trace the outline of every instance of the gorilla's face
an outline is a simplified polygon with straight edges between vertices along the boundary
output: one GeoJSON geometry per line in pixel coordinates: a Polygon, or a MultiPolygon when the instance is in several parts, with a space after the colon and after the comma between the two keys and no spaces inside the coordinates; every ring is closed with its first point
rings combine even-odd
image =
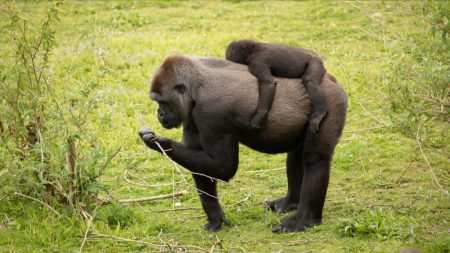
{"type": "Polygon", "coordinates": [[[159,106],[157,113],[158,119],[164,128],[169,129],[180,126],[183,121],[187,121],[191,110],[190,104],[191,99],[188,91],[189,83],[188,81],[176,76],[176,72],[170,67],[170,62],[164,64],[156,73],[153,78],[150,90],[150,96],[152,100],[157,102],[159,106]]]}
{"type": "Polygon", "coordinates": [[[157,102],[159,106],[157,113],[158,119],[164,128],[169,129],[179,127],[188,112],[188,106],[185,101],[186,86],[182,84],[171,85],[170,83],[166,83],[165,86],[161,87],[158,93],[154,92],[150,92],[151,99],[157,102]]]}
{"type": "Polygon", "coordinates": [[[178,112],[179,111],[173,110],[176,108],[172,108],[171,104],[165,101],[157,101],[159,106],[157,113],[159,122],[161,123],[164,128],[169,129],[180,126],[182,122],[181,118],[178,112]]]}

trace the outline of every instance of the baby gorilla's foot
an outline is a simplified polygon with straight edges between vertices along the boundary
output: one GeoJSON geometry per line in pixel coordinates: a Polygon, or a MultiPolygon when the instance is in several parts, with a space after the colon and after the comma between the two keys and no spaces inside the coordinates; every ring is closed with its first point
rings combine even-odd
{"type": "Polygon", "coordinates": [[[266,125],[267,111],[266,113],[260,112],[256,112],[252,117],[250,121],[250,129],[253,130],[260,130],[266,127],[266,125]]]}
{"type": "Polygon", "coordinates": [[[321,109],[313,110],[309,122],[309,128],[310,132],[315,133],[317,133],[319,129],[319,126],[321,122],[325,115],[326,115],[327,111],[325,108],[319,108],[321,109]]]}

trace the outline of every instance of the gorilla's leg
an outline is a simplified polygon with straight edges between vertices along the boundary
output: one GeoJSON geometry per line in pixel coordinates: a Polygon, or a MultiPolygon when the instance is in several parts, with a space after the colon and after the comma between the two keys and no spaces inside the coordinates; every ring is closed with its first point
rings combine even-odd
{"type": "Polygon", "coordinates": [[[220,205],[219,200],[217,196],[217,181],[203,176],[197,175],[193,175],[199,195],[203,209],[207,215],[208,223],[203,228],[209,232],[214,232],[219,231],[222,224],[222,222],[227,225],[231,225],[231,222],[226,218],[222,209],[220,205]]]}
{"type": "Polygon", "coordinates": [[[300,197],[300,191],[302,183],[303,175],[303,166],[302,161],[303,149],[302,147],[290,152],[289,152],[287,156],[286,165],[288,184],[288,191],[286,196],[282,198],[272,201],[266,202],[266,205],[273,211],[279,213],[285,213],[288,211],[297,209],[297,207],[300,197]]]}
{"type": "Polygon", "coordinates": [[[320,137],[314,134],[308,133],[307,135],[303,152],[303,181],[301,185],[300,195],[300,199],[297,211],[293,216],[286,218],[281,221],[281,224],[273,229],[274,232],[285,232],[301,231],[308,227],[320,224],[322,219],[322,213],[327,191],[329,179],[330,165],[335,144],[334,138],[327,136],[328,138],[324,137],[320,137]]]}

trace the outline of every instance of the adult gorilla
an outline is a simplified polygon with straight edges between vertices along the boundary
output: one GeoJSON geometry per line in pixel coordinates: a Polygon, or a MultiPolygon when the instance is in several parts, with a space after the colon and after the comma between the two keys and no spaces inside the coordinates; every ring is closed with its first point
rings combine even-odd
{"type": "Polygon", "coordinates": [[[228,181],[235,175],[238,165],[238,142],[258,151],[272,154],[287,152],[286,162],[288,183],[287,196],[267,203],[272,210],[281,213],[294,209],[298,210],[293,216],[283,219],[280,225],[274,228],[273,232],[298,231],[321,223],[323,209],[329,178],[330,165],[333,153],[344,125],[347,106],[347,96],[332,74],[326,74],[320,86],[324,93],[327,107],[330,109],[313,141],[313,134],[306,130],[310,111],[310,102],[303,85],[298,85],[299,79],[274,78],[278,85],[272,108],[269,112],[267,120],[267,127],[258,131],[249,131],[248,122],[256,108],[258,99],[258,88],[257,79],[248,72],[247,66],[234,63],[225,60],[208,58],[190,58],[182,56],[171,56],[166,59],[155,75],[151,84],[150,97],[159,104],[158,119],[164,127],[169,129],[183,124],[183,142],[179,143],[157,135],[148,129],[141,130],[139,134],[147,146],[160,152],[157,142],[174,161],[192,172],[196,184],[203,208],[209,220],[204,229],[211,231],[218,231],[222,223],[231,224],[226,218],[217,197],[217,181],[212,178],[228,181]]]}

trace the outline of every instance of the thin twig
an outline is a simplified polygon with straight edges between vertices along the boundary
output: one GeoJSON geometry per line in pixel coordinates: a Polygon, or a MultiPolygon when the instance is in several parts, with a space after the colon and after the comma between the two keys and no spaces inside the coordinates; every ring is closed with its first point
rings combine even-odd
{"type": "MultiPolygon", "coordinates": [[[[126,242],[137,243],[149,246],[155,247],[160,249],[164,247],[167,247],[167,244],[157,244],[141,240],[138,240],[121,237],[116,236],[97,233],[93,233],[93,235],[88,240],[92,240],[96,238],[96,237],[101,238],[105,238],[111,240],[126,242]]],[[[181,246],[188,251],[185,252],[189,252],[189,248],[194,248],[206,253],[206,249],[193,245],[181,245],[181,246]]],[[[159,251],[155,251],[158,252],[174,252],[170,250],[161,250],[159,251]]],[[[170,245],[170,247],[180,247],[180,245],[170,245]]]]}
{"type": "Polygon", "coordinates": [[[153,210],[143,211],[146,213],[157,213],[161,212],[176,211],[194,210],[199,210],[202,208],[196,207],[185,207],[187,208],[182,208],[166,209],[153,210]]]}
{"type": "Polygon", "coordinates": [[[148,185],[145,181],[141,181],[145,183],[143,184],[133,181],[129,179],[128,179],[127,175],[128,173],[128,169],[126,169],[123,175],[123,177],[128,183],[144,187],[148,187],[148,185]]]}
{"type": "Polygon", "coordinates": [[[403,177],[406,171],[407,170],[415,164],[413,163],[415,163],[418,156],[419,155],[416,155],[411,162],[409,166],[402,170],[402,171],[399,177],[393,182],[398,183],[399,183],[401,178],[403,177]]]}
{"type": "Polygon", "coordinates": [[[288,246],[294,246],[306,244],[310,243],[312,241],[306,240],[296,240],[298,241],[294,241],[282,243],[276,243],[274,242],[269,244],[277,245],[288,246]]]}
{"type": "Polygon", "coordinates": [[[423,127],[421,126],[427,122],[425,121],[420,124],[419,123],[418,129],[416,133],[416,140],[418,144],[419,148],[419,149],[426,163],[434,181],[436,184],[444,194],[448,196],[449,194],[441,185],[437,179],[437,178],[428,160],[423,151],[420,139],[420,128],[423,127]]]}
{"type": "Polygon", "coordinates": [[[112,239],[120,241],[129,242],[138,243],[155,247],[160,247],[165,245],[161,245],[148,242],[140,240],[137,240],[126,238],[110,235],[95,233],[94,233],[92,237],[100,237],[105,238],[112,239]]]}
{"type": "Polygon", "coordinates": [[[244,171],[244,173],[261,173],[266,172],[277,171],[285,169],[286,168],[282,167],[280,168],[270,169],[260,170],[256,170],[244,171]]]}
{"type": "Polygon", "coordinates": [[[15,192],[14,195],[19,196],[30,199],[31,200],[33,200],[43,205],[47,208],[53,212],[59,217],[63,216],[62,215],[54,209],[54,208],[42,201],[27,195],[23,194],[19,192],[15,192]]]}
{"type": "Polygon", "coordinates": [[[236,205],[240,205],[245,202],[249,200],[251,198],[251,194],[248,195],[243,199],[239,201],[236,201],[238,202],[231,204],[225,206],[229,207],[236,206],[236,205]]]}
{"type": "MultiPolygon", "coordinates": [[[[151,201],[158,200],[162,199],[173,198],[184,195],[188,193],[188,191],[184,190],[181,191],[168,194],[160,195],[156,196],[139,198],[133,199],[120,199],[116,201],[119,203],[134,203],[151,201]]],[[[108,204],[112,202],[108,200],[105,200],[105,204],[108,204]]]]}
{"type": "MultiPolygon", "coordinates": [[[[146,187],[153,188],[158,187],[169,186],[179,184],[183,182],[179,181],[172,183],[173,182],[169,183],[153,184],[149,184],[143,179],[145,178],[138,178],[136,179],[143,183],[140,183],[130,179],[128,176],[130,174],[130,176],[135,177],[137,177],[136,176],[129,173],[129,171],[130,170],[126,169],[123,176],[125,180],[126,181],[131,184],[137,185],[142,187],[146,187]]],[[[150,178],[152,177],[147,177],[150,178]]]]}
{"type": "Polygon", "coordinates": [[[345,130],[344,133],[352,133],[357,132],[368,131],[376,129],[385,128],[389,126],[390,125],[382,125],[380,126],[372,127],[359,129],[353,130],[345,130]]]}
{"type": "MultiPolygon", "coordinates": [[[[181,170],[179,169],[178,164],[174,161],[167,155],[166,151],[170,151],[168,150],[163,149],[159,142],[158,142],[155,140],[153,140],[154,142],[158,147],[164,156],[172,163],[174,168],[179,172],[183,179],[186,184],[189,185],[189,184],[181,170]]],[[[216,178],[200,173],[198,173],[190,171],[191,174],[203,176],[211,179],[211,181],[215,180],[225,182],[223,183],[227,183],[226,181],[216,178]]],[[[210,197],[218,199],[218,197],[208,193],[202,190],[195,187],[196,188],[198,192],[202,193],[210,197]]],[[[142,118],[142,114],[140,114],[141,120],[143,127],[146,127],[145,123],[142,118]]],[[[174,179],[174,174],[173,177],[174,179]]]]}
{"type": "Polygon", "coordinates": [[[178,219],[178,221],[183,222],[195,219],[206,217],[206,216],[204,213],[203,215],[199,215],[191,217],[190,217],[183,219],[178,219]]]}
{"type": "Polygon", "coordinates": [[[81,214],[86,218],[88,225],[87,223],[87,228],[86,228],[83,240],[79,250],[78,253],[82,253],[83,248],[87,240],[87,238],[88,232],[92,224],[92,219],[93,217],[88,213],[82,209],[81,210],[81,214]]]}
{"type": "Polygon", "coordinates": [[[388,124],[380,118],[375,117],[374,115],[367,110],[361,102],[358,102],[358,103],[366,113],[379,123],[385,126],[388,126],[388,124]]]}

